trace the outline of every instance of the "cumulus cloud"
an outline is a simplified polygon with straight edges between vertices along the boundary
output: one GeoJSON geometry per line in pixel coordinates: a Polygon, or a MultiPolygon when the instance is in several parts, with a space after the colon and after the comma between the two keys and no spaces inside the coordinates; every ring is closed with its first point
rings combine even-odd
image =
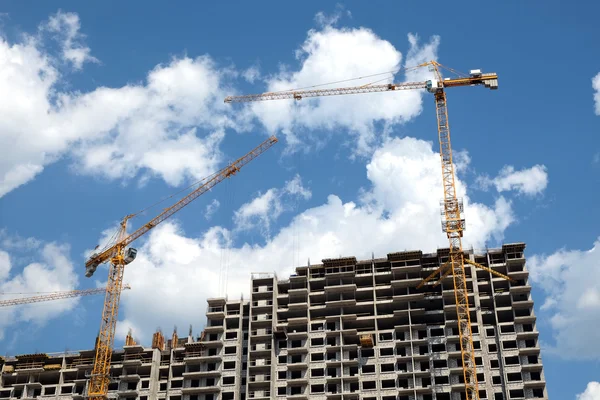
{"type": "MultiPolygon", "coordinates": [[[[319,88],[346,86],[358,86],[374,82],[385,83],[393,80],[422,81],[431,75],[426,68],[408,71],[401,77],[394,74],[404,66],[414,66],[423,62],[436,59],[439,37],[433,36],[428,43],[421,44],[417,35],[408,35],[409,48],[405,61],[399,50],[367,28],[336,28],[326,24],[321,30],[312,29],[304,42],[296,52],[296,57],[300,65],[296,71],[286,67],[266,80],[267,92],[284,91],[312,86],[329,82],[337,82],[332,86],[319,86],[319,88]],[[350,78],[372,76],[348,82],[350,78]]],[[[354,154],[369,154],[380,142],[376,127],[379,122],[387,127],[409,121],[421,113],[423,90],[407,90],[390,93],[376,93],[304,99],[300,101],[267,101],[248,104],[246,111],[257,118],[269,132],[281,131],[287,136],[289,146],[297,146],[302,142],[318,143],[324,140],[322,132],[316,137],[310,137],[316,129],[325,130],[331,134],[335,132],[349,132],[353,138],[351,146],[354,154]]]]}
{"type": "Polygon", "coordinates": [[[40,27],[42,31],[46,30],[55,34],[61,43],[62,47],[62,54],[63,58],[71,63],[75,69],[81,69],[85,62],[99,62],[96,58],[91,55],[91,49],[85,45],[83,41],[84,37],[80,32],[81,27],[79,17],[76,13],[59,11],[55,14],[50,16],[48,22],[40,27]]]}
{"type": "MultiPolygon", "coordinates": [[[[131,326],[137,337],[147,341],[159,321],[163,327],[186,326],[191,322],[198,325],[204,325],[203,311],[208,297],[221,295],[218,284],[220,276],[227,275],[227,293],[232,298],[239,298],[241,293],[248,293],[250,272],[276,272],[281,279],[291,273],[298,260],[312,259],[314,264],[323,258],[353,255],[360,259],[369,258],[372,251],[377,256],[385,256],[388,252],[417,249],[434,252],[437,247],[448,247],[447,239],[441,230],[439,210],[442,187],[439,166],[439,156],[432,148],[432,143],[412,138],[390,140],[374,152],[365,170],[371,185],[359,194],[359,201],[344,201],[332,193],[321,205],[304,210],[262,244],[234,244],[231,231],[217,226],[210,229],[199,237],[187,237],[185,233],[174,221],[166,222],[152,231],[147,242],[139,250],[135,268],[128,268],[125,279],[137,290],[123,293],[122,320],[119,324],[121,338],[131,326]],[[198,290],[198,281],[207,282],[198,290]]],[[[489,242],[501,241],[505,230],[514,219],[510,202],[500,195],[492,205],[470,202],[465,183],[459,179],[457,183],[459,194],[465,200],[467,227],[464,240],[466,246],[482,248],[489,242]]],[[[255,205],[248,214],[261,215],[274,210],[273,203],[264,200],[271,198],[265,194],[287,190],[309,196],[303,185],[288,183],[259,195],[262,203],[248,202],[255,205]]]]}
{"type": "Polygon", "coordinates": [[[548,179],[547,168],[543,165],[535,165],[533,167],[516,171],[513,166],[506,166],[499,172],[498,176],[494,178],[490,178],[486,176],[482,176],[478,178],[479,185],[484,189],[494,186],[498,192],[504,192],[513,190],[521,194],[531,196],[542,193],[548,185],[548,179]]]}
{"type": "MultiPolygon", "coordinates": [[[[219,68],[209,56],[172,58],[168,63],[158,65],[149,72],[145,81],[116,88],[100,87],[88,92],[63,92],[58,85],[65,77],[52,53],[42,45],[37,37],[26,36],[22,43],[11,43],[0,37],[0,90],[11,95],[0,100],[0,147],[12,149],[0,159],[0,196],[29,181],[42,172],[45,166],[68,154],[73,161],[73,170],[83,174],[99,175],[109,179],[131,179],[142,173],[144,178],[159,177],[171,185],[178,185],[184,180],[201,178],[214,171],[221,159],[219,148],[225,129],[234,125],[228,114],[231,110],[221,102],[225,96],[223,78],[234,73],[227,68],[219,68]]],[[[60,12],[41,25],[40,35],[49,32],[61,33],[64,40],[63,55],[77,66],[90,59],[88,48],[83,45],[79,29],[79,20],[76,14],[60,12]]]]}
{"type": "Polygon", "coordinates": [[[597,382],[593,381],[588,383],[586,390],[582,393],[577,395],[577,400],[600,400],[600,382],[597,382]]]}
{"type": "Polygon", "coordinates": [[[270,232],[270,226],[285,210],[290,210],[292,200],[302,198],[306,200],[311,197],[311,191],[302,185],[301,176],[297,175],[291,180],[286,182],[282,189],[272,188],[261,194],[249,202],[242,205],[234,214],[234,219],[237,230],[245,230],[250,229],[259,224],[262,229],[264,234],[268,237],[270,232]]]}
{"type": "Polygon", "coordinates": [[[589,250],[567,250],[563,249],[549,255],[537,255],[530,257],[528,264],[531,280],[545,292],[547,300],[542,309],[550,323],[555,341],[549,345],[548,350],[565,358],[596,359],[600,357],[600,344],[593,340],[600,328],[600,270],[600,237],[589,250]]]}
{"type": "MultiPolygon", "coordinates": [[[[10,253],[4,245],[7,241],[6,237],[0,249],[0,294],[0,299],[4,300],[21,297],[18,293],[27,293],[74,290],[79,282],[73,266],[69,258],[69,246],[63,244],[49,243],[28,248],[18,247],[10,247],[10,253]],[[34,251],[36,261],[26,264],[19,273],[15,271],[16,264],[14,260],[25,259],[22,252],[31,253],[33,249],[38,249],[34,251]]],[[[68,299],[0,308],[0,341],[4,338],[5,329],[22,322],[33,323],[40,326],[66,312],[74,309],[78,301],[77,298],[68,299]]],[[[35,239],[26,240],[15,238],[13,242],[28,243],[39,242],[35,239]]]]}
{"type": "Polygon", "coordinates": [[[595,113],[596,115],[600,115],[600,73],[598,73],[592,80],[592,86],[595,91],[594,95],[595,107],[595,113]]]}

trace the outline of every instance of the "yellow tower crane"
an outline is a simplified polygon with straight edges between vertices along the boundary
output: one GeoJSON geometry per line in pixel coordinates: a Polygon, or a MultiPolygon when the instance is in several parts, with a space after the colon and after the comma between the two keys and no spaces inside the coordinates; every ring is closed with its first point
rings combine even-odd
{"type": "Polygon", "coordinates": [[[278,141],[276,137],[272,136],[248,153],[209,177],[197,188],[131,234],[127,235],[127,221],[136,214],[126,216],[120,224],[120,228],[116,242],[105,249],[92,255],[86,262],[86,277],[91,277],[100,264],[110,261],[109,273],[99,335],[97,343],[93,368],[88,387],[88,397],[92,400],[106,399],[110,377],[110,362],[113,350],[114,336],[118,313],[124,267],[135,259],[138,250],[131,248],[127,248],[131,243],[177,212],[222,181],[236,174],[241,168],[273,146],[278,141]]]}
{"type": "Polygon", "coordinates": [[[508,279],[508,277],[479,264],[475,263],[464,257],[461,240],[466,223],[462,217],[463,209],[463,201],[457,197],[455,184],[445,88],[468,86],[483,86],[493,90],[498,89],[498,77],[496,73],[483,73],[479,70],[471,70],[469,75],[461,74],[434,61],[429,61],[413,68],[428,67],[433,71],[434,78],[426,81],[395,83],[324,89],[295,90],[226,97],[224,102],[232,103],[287,99],[300,100],[304,98],[339,95],[381,92],[415,89],[424,89],[433,94],[435,99],[442,171],[443,192],[442,211],[442,228],[449,240],[449,261],[421,282],[419,288],[439,274],[441,279],[451,273],[453,274],[454,287],[466,396],[466,400],[479,399],[468,299],[468,292],[464,264],[468,263],[508,279]],[[445,68],[459,77],[453,78],[443,78],[440,69],[445,68]]]}
{"type": "MultiPolygon", "coordinates": [[[[94,288],[94,289],[63,291],[51,292],[47,294],[35,296],[17,298],[2,300],[0,300],[0,307],[5,307],[24,304],[34,303],[57,300],[98,294],[105,293],[106,289],[104,288],[94,288]]],[[[131,289],[130,285],[125,284],[122,289],[131,289]]]]}

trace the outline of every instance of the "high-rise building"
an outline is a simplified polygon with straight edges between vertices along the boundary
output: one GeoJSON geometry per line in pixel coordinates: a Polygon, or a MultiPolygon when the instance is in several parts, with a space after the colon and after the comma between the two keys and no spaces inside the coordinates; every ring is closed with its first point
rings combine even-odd
{"type": "MultiPolygon", "coordinates": [[[[322,260],[322,264],[299,267],[288,279],[280,280],[271,273],[253,273],[251,277],[251,295],[249,300],[208,299],[207,325],[200,338],[173,338],[167,341],[153,340],[153,349],[134,344],[127,346],[113,355],[111,374],[115,379],[110,388],[110,395],[124,398],[186,400],[307,399],[459,400],[465,397],[452,277],[445,277],[440,285],[415,289],[418,283],[448,259],[448,249],[441,249],[427,255],[419,251],[391,253],[385,258],[358,261],[353,257],[322,260]]],[[[466,265],[480,399],[547,399],[538,335],[525,262],[523,243],[514,243],[481,253],[465,252],[471,260],[511,277],[514,282],[498,278],[486,271],[466,265]]],[[[76,354],[49,355],[45,354],[20,356],[3,361],[0,399],[25,398],[83,398],[87,374],[91,371],[93,351],[83,351],[76,354]]]]}

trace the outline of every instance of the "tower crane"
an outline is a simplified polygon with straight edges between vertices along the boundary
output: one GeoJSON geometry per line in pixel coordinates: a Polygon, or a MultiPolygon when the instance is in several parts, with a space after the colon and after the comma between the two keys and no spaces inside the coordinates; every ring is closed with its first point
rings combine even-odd
{"type": "Polygon", "coordinates": [[[106,262],[110,262],[108,279],[100,329],[92,372],[88,388],[88,397],[92,400],[106,399],[110,380],[110,362],[113,350],[114,336],[118,313],[124,267],[135,259],[137,250],[128,246],[137,239],[227,178],[235,175],[241,168],[273,146],[279,140],[275,137],[271,136],[245,155],[231,163],[205,180],[201,185],[132,233],[127,235],[127,221],[137,214],[128,215],[122,220],[116,242],[99,252],[91,255],[86,262],[86,277],[91,277],[99,265],[106,262]]]}
{"type": "Polygon", "coordinates": [[[507,279],[508,277],[482,265],[475,263],[464,257],[462,246],[462,239],[465,221],[462,217],[463,209],[463,201],[457,197],[455,183],[445,89],[466,86],[482,86],[494,90],[498,88],[498,77],[496,73],[483,73],[479,70],[471,70],[469,75],[461,74],[434,61],[429,61],[415,67],[428,67],[433,73],[433,79],[419,82],[408,82],[321,89],[294,90],[226,97],[224,101],[228,103],[239,103],[270,100],[291,99],[298,100],[315,97],[419,89],[425,89],[435,97],[438,133],[440,149],[443,189],[442,212],[442,229],[446,234],[449,241],[449,260],[419,284],[419,288],[440,274],[440,280],[449,274],[453,275],[454,289],[466,396],[466,400],[479,399],[468,299],[468,292],[464,265],[467,263],[507,279]],[[459,76],[455,78],[443,78],[441,72],[442,67],[459,76]]]}
{"type": "MultiPolygon", "coordinates": [[[[4,307],[25,304],[42,302],[62,299],[85,296],[100,294],[105,292],[106,288],[94,288],[94,289],[63,291],[52,292],[47,294],[36,296],[17,298],[14,299],[0,300],[0,307],[4,307]]],[[[130,285],[125,284],[122,289],[131,289],[130,285]]]]}

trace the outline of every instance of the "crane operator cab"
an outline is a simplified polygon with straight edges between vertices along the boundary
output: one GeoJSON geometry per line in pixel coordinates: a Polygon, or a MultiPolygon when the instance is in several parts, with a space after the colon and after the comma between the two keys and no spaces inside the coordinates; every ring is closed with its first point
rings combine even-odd
{"type": "Polygon", "coordinates": [[[137,253],[137,249],[133,248],[128,248],[124,257],[124,261],[125,265],[127,265],[133,261],[134,260],[135,260],[137,253]]]}
{"type": "Polygon", "coordinates": [[[431,79],[431,80],[426,81],[426,89],[431,93],[436,93],[443,90],[443,83],[435,79],[431,79]]]}
{"type": "MultiPolygon", "coordinates": [[[[89,278],[94,274],[96,270],[100,263],[99,261],[94,259],[100,254],[95,253],[90,256],[90,261],[89,265],[86,265],[86,269],[85,276],[89,278]]],[[[137,249],[133,248],[128,248],[125,253],[123,261],[124,261],[125,266],[132,262],[136,258],[137,254],[137,249]]]]}

